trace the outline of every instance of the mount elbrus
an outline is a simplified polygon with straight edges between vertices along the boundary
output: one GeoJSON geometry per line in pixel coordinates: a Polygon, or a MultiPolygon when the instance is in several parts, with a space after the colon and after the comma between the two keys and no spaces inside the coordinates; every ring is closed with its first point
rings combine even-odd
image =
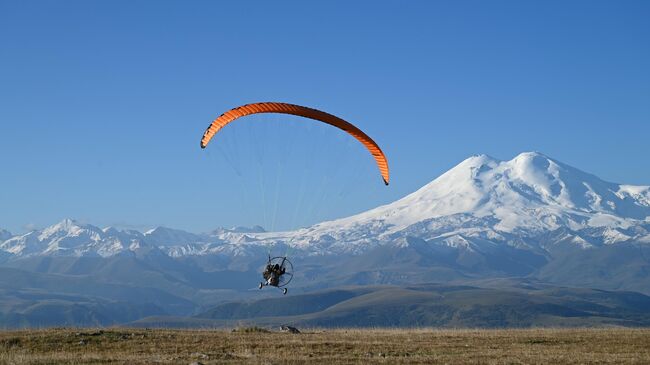
{"type": "MultiPolygon", "coordinates": [[[[610,183],[539,153],[523,153],[508,161],[502,161],[483,155],[470,157],[417,191],[393,203],[352,216],[288,232],[266,232],[261,227],[225,229],[199,234],[161,227],[144,232],[97,227],[68,219],[47,228],[15,236],[6,231],[0,231],[0,264],[5,266],[51,273],[89,273],[91,267],[109,259],[128,258],[137,263],[146,263],[147,270],[174,271],[193,287],[205,286],[203,274],[225,269],[231,275],[257,272],[263,265],[269,247],[292,248],[292,260],[301,267],[291,284],[305,289],[344,284],[410,284],[420,282],[515,277],[524,277],[568,285],[650,292],[650,187],[610,183]]],[[[231,289],[249,289],[251,281],[235,280],[226,285],[231,289]]],[[[103,265],[103,271],[118,270],[119,265],[111,266],[103,265]]]]}

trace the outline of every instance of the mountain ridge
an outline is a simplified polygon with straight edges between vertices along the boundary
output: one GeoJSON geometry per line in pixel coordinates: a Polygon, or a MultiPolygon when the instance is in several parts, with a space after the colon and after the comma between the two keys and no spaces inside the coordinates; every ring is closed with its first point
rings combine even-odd
{"type": "Polygon", "coordinates": [[[261,227],[225,229],[221,228],[208,233],[197,234],[165,227],[157,227],[145,232],[98,227],[67,219],[47,228],[8,238],[0,242],[0,249],[18,257],[35,255],[108,257],[125,251],[136,251],[145,247],[158,247],[172,257],[191,255],[243,255],[254,246],[261,247],[289,246],[308,254],[358,253],[381,244],[407,244],[406,237],[438,239],[446,246],[467,245],[468,236],[496,242],[508,241],[505,236],[513,235],[524,237],[565,228],[575,233],[572,241],[583,248],[626,242],[650,243],[650,187],[610,183],[537,152],[525,152],[508,161],[502,161],[486,155],[472,156],[416,191],[392,203],[355,215],[288,232],[266,232],[261,227]]]}

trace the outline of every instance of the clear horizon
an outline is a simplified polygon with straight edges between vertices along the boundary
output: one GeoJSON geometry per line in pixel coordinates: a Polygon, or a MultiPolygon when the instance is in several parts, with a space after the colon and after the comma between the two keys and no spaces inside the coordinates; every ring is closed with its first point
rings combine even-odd
{"type": "Polygon", "coordinates": [[[650,3],[643,1],[428,2],[401,4],[389,2],[355,3],[335,1],[320,4],[249,2],[88,2],[80,1],[27,3],[6,1],[0,3],[0,161],[3,173],[0,188],[0,227],[18,233],[70,218],[100,226],[139,227],[167,226],[198,233],[222,227],[262,225],[267,230],[286,229],[357,213],[398,199],[424,185],[471,155],[486,154],[505,161],[525,151],[537,151],[610,182],[650,186],[650,68],[650,3]],[[391,169],[392,185],[384,187],[368,154],[340,131],[310,123],[288,123],[284,117],[269,116],[234,125],[203,151],[197,144],[209,122],[227,109],[257,101],[282,101],[318,108],[344,118],[367,132],[386,151],[391,169]]]}

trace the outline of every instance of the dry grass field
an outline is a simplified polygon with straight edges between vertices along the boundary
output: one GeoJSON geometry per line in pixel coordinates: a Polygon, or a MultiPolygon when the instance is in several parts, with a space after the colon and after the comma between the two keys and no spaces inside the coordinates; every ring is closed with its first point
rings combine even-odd
{"type": "Polygon", "coordinates": [[[212,330],[150,330],[113,328],[101,330],[57,329],[9,331],[0,332],[0,364],[187,364],[286,364],[307,363],[347,364],[351,363],[422,364],[440,363],[457,364],[602,364],[606,363],[627,364],[650,364],[650,329],[540,329],[518,330],[444,330],[426,329],[404,330],[382,329],[314,330],[299,334],[260,331],[253,329],[236,331],[212,330]]]}

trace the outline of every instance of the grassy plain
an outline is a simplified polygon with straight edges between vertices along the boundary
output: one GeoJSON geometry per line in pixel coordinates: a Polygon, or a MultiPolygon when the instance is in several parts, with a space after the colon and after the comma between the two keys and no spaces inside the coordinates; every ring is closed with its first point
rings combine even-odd
{"type": "Polygon", "coordinates": [[[0,332],[0,364],[192,364],[286,364],[309,363],[346,364],[350,363],[423,364],[437,363],[470,364],[608,364],[650,364],[650,329],[603,328],[599,329],[538,329],[504,330],[363,329],[314,330],[293,334],[250,329],[237,331],[213,330],[153,330],[110,328],[102,330],[58,329],[7,331],[0,332]]]}

